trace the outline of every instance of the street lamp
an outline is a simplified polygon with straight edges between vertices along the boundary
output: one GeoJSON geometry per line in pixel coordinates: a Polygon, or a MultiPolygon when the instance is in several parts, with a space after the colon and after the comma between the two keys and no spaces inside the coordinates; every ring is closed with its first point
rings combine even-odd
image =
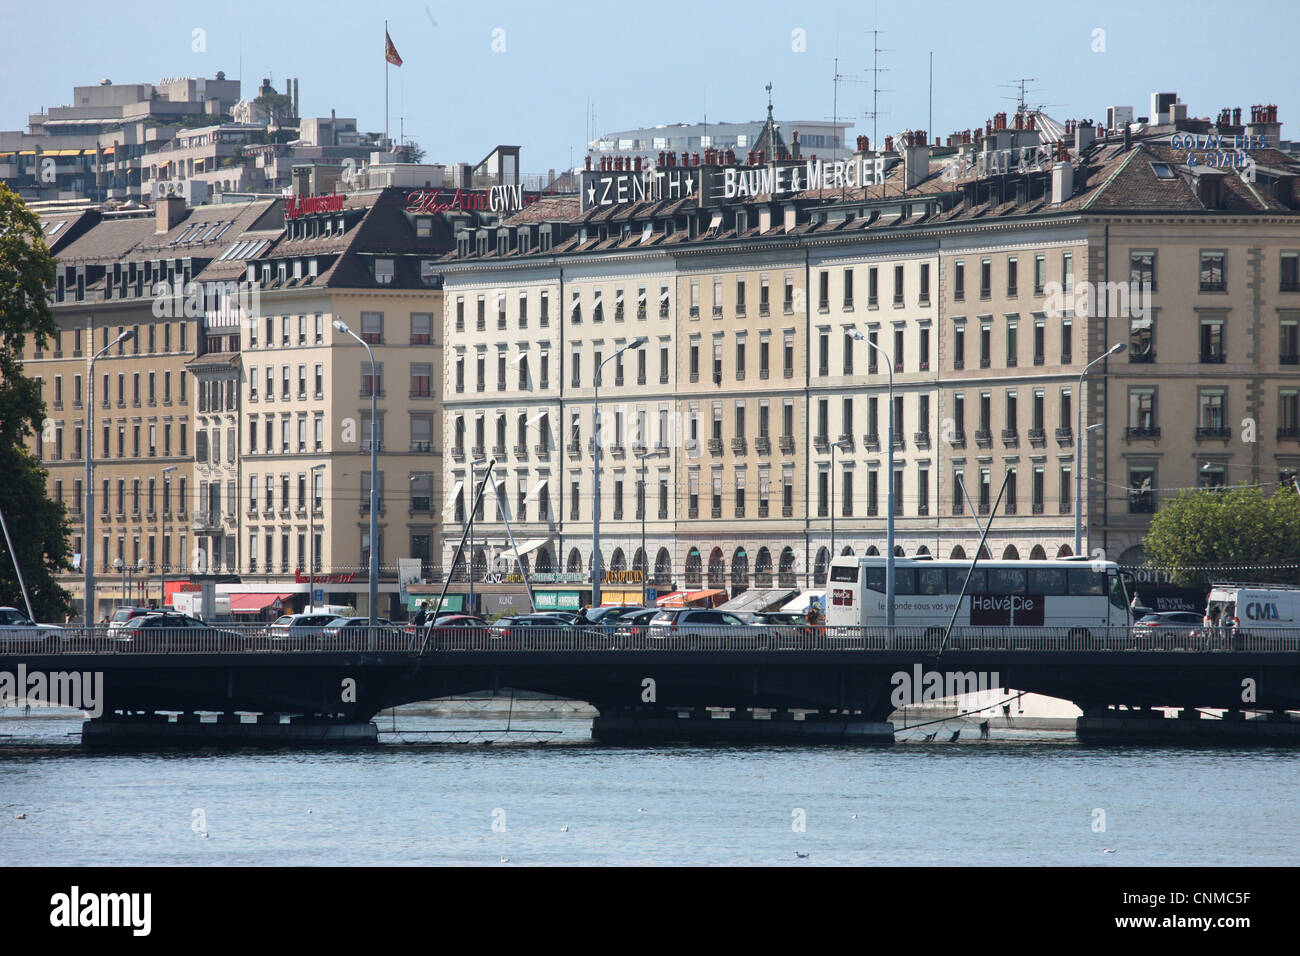
{"type": "Polygon", "coordinates": [[[830,448],[831,452],[830,482],[830,555],[832,562],[836,555],[835,524],[835,480],[836,476],[835,461],[835,453],[836,449],[847,450],[853,448],[853,442],[847,437],[831,444],[830,448]]]}
{"type": "Polygon", "coordinates": [[[365,348],[368,354],[371,368],[371,411],[370,450],[371,454],[369,506],[370,513],[369,532],[369,623],[373,640],[374,628],[377,624],[378,594],[378,497],[377,492],[379,479],[377,466],[378,436],[377,413],[377,400],[378,382],[374,357],[369,344],[354,332],[341,320],[336,320],[332,323],[335,329],[352,337],[365,348]]]}
{"type": "Polygon", "coordinates": [[[894,424],[893,363],[892,357],[860,330],[853,328],[850,332],[852,338],[866,343],[884,358],[888,375],[888,415],[886,467],[888,485],[887,492],[887,550],[886,573],[886,624],[892,628],[895,623],[895,536],[894,527],[895,505],[895,487],[893,461],[894,440],[894,424]]]}
{"type": "Polygon", "coordinates": [[[591,607],[599,607],[601,602],[601,565],[600,522],[601,505],[600,496],[601,474],[600,415],[599,406],[599,386],[604,365],[619,358],[625,351],[643,348],[647,340],[646,336],[641,336],[616,351],[598,365],[593,384],[593,435],[595,467],[593,490],[593,542],[591,607]]]}
{"type": "Polygon", "coordinates": [[[159,610],[163,610],[166,606],[165,599],[166,568],[169,555],[166,545],[166,520],[170,507],[170,473],[177,471],[179,466],[172,465],[162,469],[163,482],[164,486],[163,491],[164,506],[160,519],[160,595],[159,610]]]}
{"type": "Polygon", "coordinates": [[[85,448],[84,529],[84,538],[82,551],[84,598],[83,616],[86,627],[93,625],[95,611],[93,553],[93,517],[92,494],[94,458],[93,449],[94,423],[94,363],[113,347],[133,337],[135,332],[127,328],[112,342],[106,345],[92,357],[89,364],[87,396],[87,418],[85,448]]]}
{"type": "Polygon", "coordinates": [[[645,563],[642,569],[641,590],[641,605],[645,606],[646,596],[646,582],[649,562],[646,547],[646,513],[648,509],[648,503],[646,488],[647,460],[654,458],[661,457],[666,449],[656,448],[636,456],[641,463],[640,494],[641,526],[641,552],[645,563]]]}
{"type": "Polygon", "coordinates": [[[1076,396],[1076,415],[1075,482],[1075,495],[1074,505],[1075,517],[1074,554],[1078,557],[1082,552],[1082,512],[1083,508],[1082,497],[1083,447],[1084,432],[1082,427],[1083,393],[1084,379],[1091,369],[1112,355],[1118,354],[1126,349],[1126,343],[1120,342],[1085,366],[1079,377],[1078,388],[1076,396]]]}
{"type": "MultiPolygon", "coordinates": [[[[309,594],[308,607],[315,609],[314,568],[317,558],[314,537],[314,514],[316,509],[315,480],[315,473],[326,469],[326,464],[320,463],[309,468],[309,479],[311,483],[311,499],[309,506],[309,594]]],[[[374,540],[372,536],[372,551],[374,544],[374,540]]]]}
{"type": "Polygon", "coordinates": [[[121,558],[115,558],[112,564],[115,570],[120,570],[122,575],[122,600],[124,605],[128,603],[127,598],[126,567],[121,558]]]}

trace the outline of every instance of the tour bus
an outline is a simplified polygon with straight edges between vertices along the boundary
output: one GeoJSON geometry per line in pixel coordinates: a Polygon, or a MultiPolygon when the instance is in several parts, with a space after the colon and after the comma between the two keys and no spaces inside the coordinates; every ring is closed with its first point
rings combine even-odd
{"type": "MultiPolygon", "coordinates": [[[[1066,560],[980,560],[976,565],[957,614],[954,627],[1061,629],[1105,635],[1108,629],[1127,629],[1130,625],[1129,596],[1117,566],[1113,561],[1066,560]]],[[[942,632],[948,625],[971,566],[971,561],[895,558],[895,626],[942,632]]],[[[829,628],[886,625],[886,556],[839,556],[830,565],[826,596],[826,623],[829,628]]]]}

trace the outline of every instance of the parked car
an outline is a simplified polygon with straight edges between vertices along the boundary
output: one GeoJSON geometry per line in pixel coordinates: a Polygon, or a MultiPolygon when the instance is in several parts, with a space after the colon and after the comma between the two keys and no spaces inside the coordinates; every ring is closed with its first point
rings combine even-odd
{"type": "Polygon", "coordinates": [[[300,613],[281,616],[268,627],[267,634],[274,647],[285,647],[319,643],[326,626],[337,619],[337,615],[316,613],[300,613]]]}
{"type": "Polygon", "coordinates": [[[576,612],[577,623],[582,626],[608,625],[622,615],[640,609],[639,605],[611,605],[605,606],[584,608],[582,611],[576,612]]]}
{"type": "Polygon", "coordinates": [[[37,644],[56,646],[65,636],[63,628],[57,625],[39,624],[33,621],[16,608],[10,607],[0,607],[0,642],[28,645],[37,644]]]}
{"type": "Polygon", "coordinates": [[[114,613],[107,626],[110,632],[122,629],[135,619],[154,613],[159,613],[159,609],[139,606],[120,606],[114,613]]]}
{"type": "Polygon", "coordinates": [[[208,651],[229,650],[246,646],[246,636],[236,632],[217,628],[189,615],[173,612],[154,612],[135,618],[112,634],[112,639],[125,649],[147,653],[174,651],[208,651]]]}
{"type": "Polygon", "coordinates": [[[1155,612],[1145,615],[1133,624],[1132,633],[1139,648],[1146,648],[1179,645],[1180,641],[1200,636],[1201,616],[1195,612],[1181,611],[1155,612]]]}
{"type": "Polygon", "coordinates": [[[733,627],[746,627],[745,622],[734,613],[710,609],[690,608],[661,609],[650,623],[649,636],[656,639],[662,639],[716,635],[720,628],[733,627]]]}
{"type": "Polygon", "coordinates": [[[748,621],[750,626],[768,628],[771,635],[779,637],[797,637],[807,633],[809,629],[804,615],[799,613],[779,612],[762,612],[753,614],[748,621]]]}
{"type": "Polygon", "coordinates": [[[489,635],[493,638],[505,638],[527,636],[528,632],[538,632],[544,630],[570,629],[580,624],[577,615],[567,612],[548,612],[518,615],[499,619],[490,628],[489,635]]]}
{"type": "Polygon", "coordinates": [[[368,616],[354,616],[352,617],[337,617],[323,627],[321,637],[322,644],[326,646],[341,646],[360,649],[367,647],[371,635],[376,638],[396,636],[402,632],[387,619],[378,618],[372,635],[368,616]]]}
{"type": "Polygon", "coordinates": [[[440,615],[423,628],[419,629],[419,638],[423,641],[427,637],[427,646],[434,647],[445,646],[456,646],[472,642],[474,638],[487,636],[491,628],[486,620],[474,615],[458,613],[440,615]]]}
{"type": "Polygon", "coordinates": [[[614,631],[615,635],[621,638],[634,637],[643,637],[648,634],[651,621],[660,613],[660,609],[656,608],[637,608],[619,615],[615,623],[614,631]]]}

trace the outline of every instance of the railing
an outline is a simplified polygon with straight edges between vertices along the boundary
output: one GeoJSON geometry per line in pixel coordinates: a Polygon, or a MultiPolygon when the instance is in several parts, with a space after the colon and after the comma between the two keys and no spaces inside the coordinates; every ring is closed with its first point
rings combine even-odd
{"type": "MultiPolygon", "coordinates": [[[[426,640],[424,631],[407,624],[352,627],[324,636],[319,629],[273,630],[268,624],[220,624],[199,628],[88,628],[37,629],[32,636],[0,636],[0,656],[85,655],[97,656],[226,654],[249,655],[357,652],[414,654],[459,651],[734,651],[738,652],[825,651],[937,652],[943,639],[944,627],[834,627],[799,625],[707,627],[666,625],[567,627],[438,628],[426,640]]],[[[1073,652],[1300,653],[1300,628],[1244,628],[1236,634],[1225,628],[1166,628],[1112,627],[1039,628],[955,627],[943,646],[946,652],[1073,652]]]]}

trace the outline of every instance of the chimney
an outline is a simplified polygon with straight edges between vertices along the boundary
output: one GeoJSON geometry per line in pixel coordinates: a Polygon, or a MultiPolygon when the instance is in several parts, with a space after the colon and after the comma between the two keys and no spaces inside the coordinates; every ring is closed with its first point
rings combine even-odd
{"type": "Polygon", "coordinates": [[[168,232],[185,217],[185,200],[178,196],[167,196],[157,200],[155,205],[156,217],[156,234],[162,234],[168,232]]]}
{"type": "Polygon", "coordinates": [[[784,228],[787,233],[791,232],[796,228],[798,219],[797,216],[797,206],[793,203],[787,204],[783,207],[784,219],[784,228]]]}
{"type": "Polygon", "coordinates": [[[760,233],[767,233],[772,227],[772,212],[770,204],[763,204],[758,207],[758,226],[760,233]]]}
{"type": "Polygon", "coordinates": [[[905,189],[912,189],[929,176],[929,151],[927,147],[920,144],[925,142],[925,133],[920,133],[914,136],[909,135],[906,139],[903,147],[904,175],[905,189]]]}
{"type": "Polygon", "coordinates": [[[299,96],[300,78],[294,78],[293,83],[293,110],[295,118],[301,117],[300,108],[300,100],[299,96]]]}
{"type": "Polygon", "coordinates": [[[1095,129],[1090,120],[1085,120],[1078,123],[1074,129],[1074,148],[1077,153],[1081,153],[1085,150],[1091,147],[1095,140],[1095,129]]]}
{"type": "Polygon", "coordinates": [[[1051,200],[1053,205],[1058,205],[1069,199],[1072,195],[1073,183],[1073,166],[1067,161],[1058,162],[1053,166],[1051,183],[1052,195],[1051,200]]]}

